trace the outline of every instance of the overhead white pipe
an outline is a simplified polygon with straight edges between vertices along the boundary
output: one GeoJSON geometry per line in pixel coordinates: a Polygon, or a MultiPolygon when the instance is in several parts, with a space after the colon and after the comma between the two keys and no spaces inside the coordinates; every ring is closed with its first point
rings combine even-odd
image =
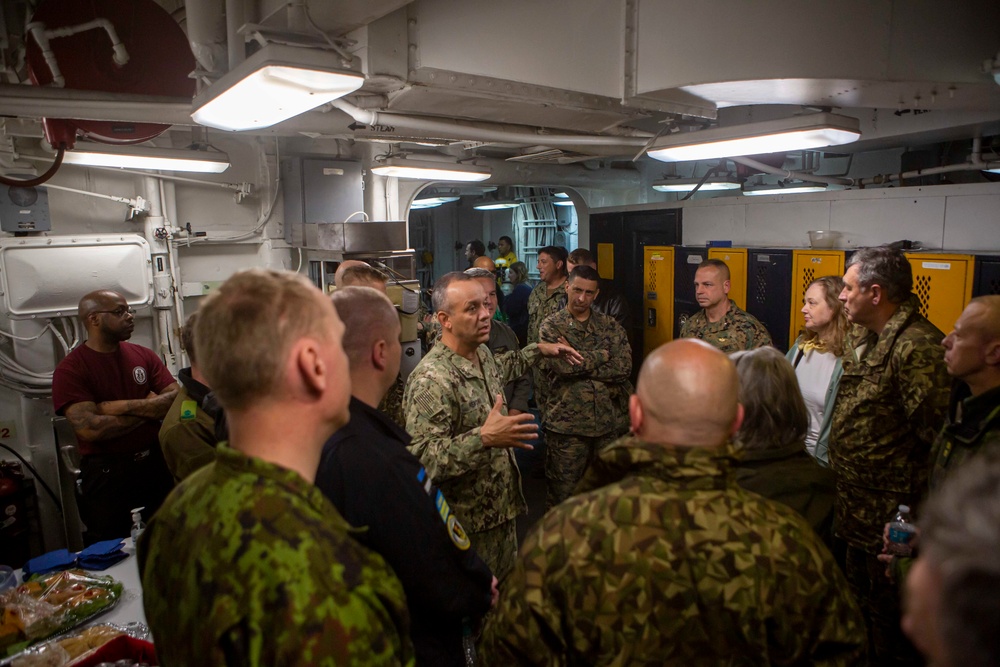
{"type": "Polygon", "coordinates": [[[620,136],[602,135],[561,135],[526,132],[500,131],[472,124],[440,121],[394,113],[364,110],[341,99],[332,101],[330,105],[346,113],[359,123],[373,126],[382,125],[438,133],[444,138],[452,137],[458,140],[485,141],[509,143],[538,144],[553,146],[644,146],[652,134],[645,132],[620,128],[613,130],[620,136]]]}
{"type": "Polygon", "coordinates": [[[185,0],[186,32],[192,52],[201,68],[210,73],[222,73],[228,71],[227,34],[227,26],[224,0],[185,0]]]}
{"type": "Polygon", "coordinates": [[[245,0],[225,0],[227,42],[228,50],[228,65],[229,71],[246,60],[245,40],[239,29],[243,25],[245,17],[245,0]]]}
{"type": "Polygon", "coordinates": [[[771,166],[753,159],[745,157],[732,157],[727,159],[742,165],[747,166],[761,172],[780,176],[786,179],[793,179],[826,184],[831,185],[856,185],[855,179],[847,178],[821,176],[810,173],[791,171],[771,166]]]}
{"type": "Polygon", "coordinates": [[[1000,169],[1000,161],[983,161],[981,153],[981,138],[974,138],[969,161],[965,163],[920,169],[894,174],[877,175],[869,178],[857,179],[856,184],[862,187],[866,185],[879,185],[924,176],[965,171],[980,171],[990,169],[1000,169]]]}
{"type": "Polygon", "coordinates": [[[106,18],[97,18],[75,26],[69,26],[51,29],[46,29],[46,25],[41,22],[31,22],[26,25],[26,30],[30,32],[40,49],[53,78],[52,86],[62,88],[65,84],[65,79],[61,73],[56,57],[50,46],[50,39],[70,36],[94,29],[102,29],[106,31],[111,41],[114,54],[113,59],[114,63],[120,67],[128,63],[130,58],[126,48],[119,38],[113,24],[106,18]]]}

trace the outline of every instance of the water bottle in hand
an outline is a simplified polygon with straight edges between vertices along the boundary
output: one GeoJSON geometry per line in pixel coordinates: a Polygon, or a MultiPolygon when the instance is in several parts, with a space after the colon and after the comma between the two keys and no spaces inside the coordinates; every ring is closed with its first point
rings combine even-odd
{"type": "Polygon", "coordinates": [[[912,555],[912,548],[910,542],[917,529],[912,522],[910,514],[910,508],[906,505],[899,505],[897,513],[889,526],[889,541],[887,551],[891,554],[897,556],[908,557],[912,555]]]}

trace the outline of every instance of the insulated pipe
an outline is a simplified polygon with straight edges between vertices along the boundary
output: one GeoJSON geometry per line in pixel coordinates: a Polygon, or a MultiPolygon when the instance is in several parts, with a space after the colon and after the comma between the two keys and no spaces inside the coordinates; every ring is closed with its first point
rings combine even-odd
{"type": "Polygon", "coordinates": [[[188,39],[192,52],[201,68],[209,73],[222,73],[228,71],[227,36],[227,26],[224,8],[224,0],[185,0],[186,30],[188,39]]]}
{"type": "Polygon", "coordinates": [[[596,145],[601,146],[609,145],[638,147],[645,146],[652,134],[639,131],[618,130],[624,136],[594,135],[555,135],[541,133],[498,131],[471,124],[463,124],[439,121],[393,113],[363,110],[341,99],[332,101],[330,105],[348,114],[356,121],[365,125],[381,125],[439,133],[444,138],[452,137],[458,140],[486,141],[491,142],[538,144],[553,146],[567,145],[576,146],[596,145]]]}
{"type": "Polygon", "coordinates": [[[790,171],[774,167],[750,158],[744,157],[732,157],[727,159],[762,172],[780,176],[787,179],[794,179],[831,185],[845,185],[849,186],[858,184],[856,179],[820,176],[808,173],[790,171]]]}

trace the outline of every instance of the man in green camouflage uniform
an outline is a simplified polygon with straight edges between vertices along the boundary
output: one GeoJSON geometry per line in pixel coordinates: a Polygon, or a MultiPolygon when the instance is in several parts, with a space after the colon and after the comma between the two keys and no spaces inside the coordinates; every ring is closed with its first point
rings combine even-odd
{"type": "MultiPolygon", "coordinates": [[[[539,342],[539,330],[542,322],[550,315],[562,309],[566,304],[566,263],[568,255],[566,249],[558,246],[546,246],[538,251],[536,267],[539,272],[540,280],[529,296],[527,308],[529,316],[527,334],[528,344],[539,342]]],[[[544,424],[546,417],[545,403],[547,399],[549,388],[544,374],[537,367],[533,369],[534,398],[544,424]]]]}
{"type": "Polygon", "coordinates": [[[741,422],[735,368],[724,355],[701,341],[679,340],[660,347],[645,360],[629,410],[634,433],[602,451],[587,472],[578,494],[550,511],[525,539],[517,564],[486,627],[480,654],[485,665],[850,665],[863,653],[865,634],[861,615],[835,562],[805,520],[788,507],[739,488],[732,471],[734,453],[728,441],[741,422]]]}
{"type": "MultiPolygon", "coordinates": [[[[952,471],[963,466],[967,460],[985,450],[1000,449],[1000,295],[976,297],[970,302],[956,322],[954,329],[943,341],[944,359],[948,373],[954,380],[947,420],[931,448],[929,490],[934,491],[952,471]]],[[[895,558],[887,553],[878,557],[884,562],[893,564],[893,579],[901,585],[912,563],[912,558],[895,558]]]]}
{"type": "Polygon", "coordinates": [[[918,655],[900,631],[899,591],[884,575],[884,566],[878,562],[884,523],[892,518],[899,504],[915,506],[927,482],[929,448],[946,415],[949,382],[940,344],[944,335],[919,312],[920,302],[912,293],[912,270],[903,252],[886,247],[856,250],[844,277],[845,287],[840,297],[853,328],[846,337],[842,376],[832,418],[830,461],[837,485],[836,534],[847,543],[846,574],[866,617],[873,659],[877,665],[913,664],[918,655]]]}
{"type": "Polygon", "coordinates": [[[543,361],[541,367],[549,385],[545,434],[546,448],[545,471],[548,482],[547,507],[551,508],[569,497],[596,453],[628,431],[628,398],[633,388],[629,380],[632,356],[626,333],[614,318],[594,310],[592,305],[599,292],[599,277],[595,269],[581,264],[570,273],[567,286],[568,302],[566,308],[546,317],[540,328],[540,340],[547,342],[566,341],[584,357],[584,364],[575,366],[557,359],[543,361]]]}
{"type": "Polygon", "coordinates": [[[382,559],[351,538],[352,529],[313,483],[325,439],[348,419],[348,363],[340,343],[343,327],[330,301],[298,274],[253,270],[235,274],[201,304],[195,335],[203,371],[227,414],[232,447],[220,444],[216,460],[192,474],[175,489],[151,520],[137,547],[145,613],[156,642],[161,665],[412,665],[413,657],[405,599],[400,583],[382,559]]]}
{"type": "Polygon", "coordinates": [[[765,327],[753,316],[739,308],[728,296],[730,289],[730,270],[722,260],[710,259],[699,264],[695,277],[695,295],[702,310],[688,318],[681,327],[680,338],[700,338],[726,353],[763,347],[772,344],[771,338],[765,327]]]}
{"type": "Polygon", "coordinates": [[[501,582],[512,567],[517,547],[514,519],[526,509],[512,448],[530,448],[524,441],[537,439],[537,427],[529,413],[509,417],[503,391],[506,383],[525,372],[540,356],[563,356],[577,363],[582,359],[568,345],[538,344],[494,356],[486,346],[490,330],[490,312],[486,305],[486,294],[477,279],[456,271],[439,278],[434,287],[434,306],[442,331],[441,339],[410,374],[404,395],[407,430],[413,438],[409,448],[422,462],[431,478],[452,505],[439,508],[443,516],[453,513],[469,533],[471,544],[501,582]]]}

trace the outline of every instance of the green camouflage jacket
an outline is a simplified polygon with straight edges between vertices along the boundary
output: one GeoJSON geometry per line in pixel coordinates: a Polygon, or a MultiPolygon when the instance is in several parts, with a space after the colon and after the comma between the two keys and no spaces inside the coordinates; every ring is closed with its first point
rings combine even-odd
{"type": "Polygon", "coordinates": [[[899,504],[915,506],[927,483],[929,448],[945,419],[949,395],[950,380],[943,360],[942,333],[919,313],[919,300],[914,296],[899,307],[879,336],[857,325],[848,333],[843,358],[843,368],[832,420],[829,456],[837,484],[836,533],[854,547],[876,554],[881,553],[883,526],[891,519],[899,504]]]}
{"type": "Polygon", "coordinates": [[[957,382],[951,400],[948,420],[938,435],[932,447],[930,459],[932,463],[929,488],[935,490],[951,471],[959,467],[980,451],[1000,446],[1000,386],[973,397],[965,382],[957,382]]]}
{"type": "Polygon", "coordinates": [[[213,461],[216,453],[215,420],[189,393],[187,388],[182,384],[170,408],[164,418],[158,435],[160,445],[167,465],[175,481],[179,482],[196,470],[213,461]]]}
{"type": "Polygon", "coordinates": [[[651,444],[627,436],[599,453],[574,497],[549,511],[527,537],[486,628],[480,654],[485,665],[850,665],[862,655],[865,641],[864,621],[834,560],[803,519],[787,507],[738,488],[731,472],[733,452],[729,447],[680,449],[651,444]]]}
{"type": "MultiPolygon", "coordinates": [[[[938,435],[932,447],[930,458],[932,464],[929,483],[930,490],[936,490],[950,473],[983,450],[1000,448],[1000,387],[989,390],[978,396],[973,396],[964,382],[956,381],[953,388],[949,410],[949,419],[938,435]]],[[[898,582],[904,581],[913,562],[912,558],[893,558],[893,579],[898,582]]]]}
{"type": "Polygon", "coordinates": [[[527,339],[528,343],[539,343],[539,330],[542,322],[550,315],[565,307],[567,302],[566,280],[549,294],[546,283],[541,282],[533,288],[528,300],[528,307],[529,317],[527,339]]]}
{"type": "MultiPolygon", "coordinates": [[[[420,459],[434,482],[448,499],[460,522],[471,532],[481,532],[495,527],[525,512],[526,504],[521,492],[520,475],[511,449],[483,447],[479,429],[486,420],[498,394],[503,395],[505,383],[524,373],[540,354],[535,345],[494,356],[484,343],[478,349],[479,368],[440,342],[418,363],[408,379],[404,395],[406,429],[413,438],[409,450],[420,459]]],[[[502,413],[506,414],[506,399],[502,413]]]]}
{"type": "Polygon", "coordinates": [[[680,338],[698,338],[716,347],[727,354],[736,351],[753,349],[773,344],[771,338],[766,328],[753,316],[739,308],[730,298],[728,311],[722,319],[714,323],[709,322],[703,309],[688,318],[681,329],[680,338]]]}
{"type": "Polygon", "coordinates": [[[215,462],[195,472],[175,489],[150,521],[137,546],[145,612],[162,665],[413,665],[407,609],[401,584],[380,556],[364,548],[349,535],[352,530],[320,490],[291,471],[230,449],[220,443],[215,462]]]}
{"type": "Polygon", "coordinates": [[[565,308],[545,318],[540,328],[540,340],[556,343],[561,336],[584,357],[583,365],[573,365],[560,358],[543,359],[540,364],[548,385],[546,429],[560,433],[591,436],[625,432],[629,427],[628,402],[633,388],[629,379],[632,359],[631,349],[625,332],[615,319],[591,309],[591,317],[584,323],[579,322],[565,308]]]}

